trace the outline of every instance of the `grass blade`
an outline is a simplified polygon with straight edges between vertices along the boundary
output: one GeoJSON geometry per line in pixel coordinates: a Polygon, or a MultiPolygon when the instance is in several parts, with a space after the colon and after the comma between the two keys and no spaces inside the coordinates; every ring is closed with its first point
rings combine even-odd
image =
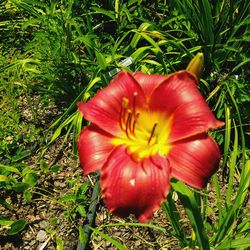
{"type": "Polygon", "coordinates": [[[180,215],[172,198],[172,193],[174,192],[170,192],[170,193],[167,197],[167,201],[165,201],[162,205],[163,210],[165,213],[175,232],[175,236],[179,239],[182,246],[182,247],[187,246],[188,243],[186,239],[185,233],[182,229],[182,227],[180,223],[180,215]]]}
{"type": "Polygon", "coordinates": [[[233,181],[235,172],[237,156],[238,154],[238,132],[234,121],[234,130],[235,134],[234,139],[233,151],[231,153],[229,167],[229,179],[227,192],[226,197],[226,202],[228,206],[231,204],[231,198],[233,190],[233,181]]]}
{"type": "Polygon", "coordinates": [[[178,194],[178,196],[180,199],[185,209],[190,221],[192,227],[196,236],[198,245],[201,250],[208,250],[210,249],[209,244],[208,237],[205,230],[203,223],[202,217],[200,213],[200,210],[196,201],[194,194],[184,183],[180,182],[172,182],[172,185],[174,189],[178,194]]]}
{"type": "Polygon", "coordinates": [[[246,238],[238,239],[234,239],[226,242],[222,244],[216,248],[218,250],[222,250],[226,249],[226,250],[234,248],[239,248],[248,249],[250,246],[250,233],[246,238]]]}
{"type": "Polygon", "coordinates": [[[128,248],[127,248],[121,244],[121,243],[107,235],[100,231],[91,227],[89,227],[93,232],[99,235],[105,239],[116,247],[120,250],[128,250],[128,248]]]}

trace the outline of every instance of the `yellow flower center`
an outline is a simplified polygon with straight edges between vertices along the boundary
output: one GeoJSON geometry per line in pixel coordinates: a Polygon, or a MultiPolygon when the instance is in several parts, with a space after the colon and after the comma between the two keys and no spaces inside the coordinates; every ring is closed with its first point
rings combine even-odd
{"type": "Polygon", "coordinates": [[[136,101],[137,93],[135,92],[132,104],[130,104],[128,99],[124,97],[121,105],[120,116],[120,127],[122,132],[121,136],[112,139],[112,144],[116,146],[125,145],[128,149],[131,155],[133,155],[135,159],[139,161],[145,158],[158,154],[162,156],[166,155],[170,150],[171,146],[168,142],[169,135],[171,130],[172,118],[168,116],[164,113],[159,111],[151,111],[147,108],[143,109],[136,109],[136,101]]]}

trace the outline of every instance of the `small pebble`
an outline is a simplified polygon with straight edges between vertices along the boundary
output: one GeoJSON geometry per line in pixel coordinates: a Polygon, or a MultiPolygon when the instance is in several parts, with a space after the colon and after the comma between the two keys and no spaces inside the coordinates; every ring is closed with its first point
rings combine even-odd
{"type": "Polygon", "coordinates": [[[36,244],[36,240],[32,240],[29,244],[31,246],[32,246],[36,244]]]}
{"type": "Polygon", "coordinates": [[[46,240],[47,236],[46,232],[44,230],[40,230],[40,232],[39,230],[36,238],[37,241],[44,242],[46,240]]]}
{"type": "Polygon", "coordinates": [[[56,187],[64,188],[66,185],[66,183],[65,182],[55,181],[54,184],[55,188],[56,187]]]}
{"type": "Polygon", "coordinates": [[[47,228],[49,224],[48,223],[48,222],[44,220],[40,222],[39,225],[41,229],[43,229],[47,228]]]}

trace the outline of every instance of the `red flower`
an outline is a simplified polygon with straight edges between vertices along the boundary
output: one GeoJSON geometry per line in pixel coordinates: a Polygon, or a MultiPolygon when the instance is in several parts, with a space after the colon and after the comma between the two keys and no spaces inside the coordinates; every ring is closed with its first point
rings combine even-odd
{"type": "Polygon", "coordinates": [[[102,195],[109,210],[118,216],[125,217],[132,213],[142,222],[150,220],[154,211],[158,208],[167,195],[170,187],[170,175],[196,188],[202,189],[206,184],[209,178],[217,169],[220,157],[219,147],[207,133],[208,130],[222,126],[224,123],[217,120],[212,113],[196,86],[197,80],[195,76],[187,71],[180,71],[169,76],[155,75],[149,75],[139,72],[132,74],[122,71],[107,87],[100,91],[90,100],[86,103],[80,102],[78,106],[85,119],[92,123],[81,132],[78,142],[80,160],[85,175],[98,170],[101,172],[101,185],[102,195]]]}

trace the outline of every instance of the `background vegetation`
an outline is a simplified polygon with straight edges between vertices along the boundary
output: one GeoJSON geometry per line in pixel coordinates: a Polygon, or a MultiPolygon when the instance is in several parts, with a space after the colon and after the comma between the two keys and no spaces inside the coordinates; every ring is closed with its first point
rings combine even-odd
{"type": "MultiPolygon", "coordinates": [[[[67,149],[77,169],[77,158],[76,141],[82,126],[86,124],[77,111],[76,104],[79,100],[86,100],[95,94],[97,90],[107,85],[115,73],[122,68],[132,71],[141,71],[154,74],[167,74],[185,68],[192,57],[198,52],[203,52],[205,56],[205,69],[199,88],[210,106],[220,120],[225,120],[225,127],[212,133],[220,145],[223,156],[220,168],[205,191],[197,192],[179,182],[172,182],[173,187],[163,207],[166,218],[171,224],[172,237],[178,238],[180,248],[195,249],[245,249],[250,246],[249,188],[250,172],[249,147],[250,127],[249,42],[250,2],[246,0],[222,0],[218,1],[206,0],[169,1],[149,0],[112,1],[48,0],[5,0],[0,3],[0,199],[0,237],[10,236],[19,237],[27,230],[30,222],[20,214],[15,206],[15,200],[23,205],[36,203],[47,198],[60,205],[66,218],[76,228],[81,241],[78,249],[83,249],[88,243],[89,231],[78,227],[80,222],[85,221],[88,211],[94,208],[89,207],[92,190],[91,182],[80,175],[70,179],[65,178],[67,192],[58,195],[40,180],[66,173],[56,158],[49,160],[45,157],[54,145],[58,145],[60,155],[67,149]],[[175,195],[186,210],[191,231],[182,227],[181,214],[174,199],[175,195]],[[127,67],[120,63],[129,57],[134,62],[127,67]]],[[[131,223],[103,225],[96,229],[92,228],[93,235],[99,235],[120,249],[128,249],[119,239],[103,233],[104,227],[148,227],[166,235],[166,229],[158,225],[131,223]]],[[[48,231],[57,249],[63,249],[64,238],[57,236],[57,230],[48,231]]],[[[57,224],[51,220],[51,225],[57,224]]],[[[93,177],[94,181],[99,177],[93,177]]]]}

